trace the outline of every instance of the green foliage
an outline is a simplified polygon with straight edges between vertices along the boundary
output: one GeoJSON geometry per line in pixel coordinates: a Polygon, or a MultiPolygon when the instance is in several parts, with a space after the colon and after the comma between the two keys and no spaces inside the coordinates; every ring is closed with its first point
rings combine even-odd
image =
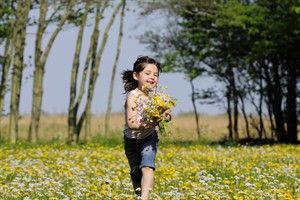
{"type": "MultiPolygon", "coordinates": [[[[299,84],[300,46],[300,0],[267,0],[243,1],[239,0],[217,1],[169,1],[162,3],[162,7],[175,15],[174,32],[166,36],[158,32],[155,36],[152,47],[164,47],[155,49],[165,58],[167,71],[178,71],[184,73],[190,81],[204,74],[208,74],[223,84],[225,89],[221,92],[231,104],[237,105],[237,98],[249,99],[250,103],[256,108],[261,107],[256,110],[259,114],[262,105],[268,108],[268,113],[274,115],[279,134],[285,134],[282,118],[284,114],[282,108],[289,110],[293,113],[298,108],[294,107],[297,92],[299,99],[299,92],[295,85],[299,84]],[[255,102],[252,97],[258,94],[263,101],[255,102]],[[171,36],[175,36],[176,40],[167,40],[171,36]],[[168,42],[175,45],[159,45],[168,42]]],[[[197,93],[197,98],[213,95],[206,93],[197,93]]],[[[290,126],[297,127],[294,113],[291,114],[294,125],[290,126]]],[[[298,135],[295,130],[292,135],[298,135]]]]}
{"type": "Polygon", "coordinates": [[[4,2],[0,4],[0,35],[0,43],[2,39],[1,38],[5,38],[7,36],[9,29],[8,31],[8,27],[10,22],[11,15],[15,14],[14,13],[13,9],[8,5],[9,4],[4,2]]]}

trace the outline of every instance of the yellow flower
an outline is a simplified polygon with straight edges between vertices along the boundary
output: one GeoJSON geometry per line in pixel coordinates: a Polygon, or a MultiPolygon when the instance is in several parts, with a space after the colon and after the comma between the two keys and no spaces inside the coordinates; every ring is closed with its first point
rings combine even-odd
{"type": "MultiPolygon", "coordinates": [[[[147,99],[143,99],[139,98],[135,101],[137,105],[137,110],[142,110],[143,114],[142,118],[152,122],[154,118],[160,118],[163,113],[167,110],[170,110],[172,106],[176,106],[176,100],[165,93],[165,91],[168,87],[167,86],[163,87],[157,87],[152,91],[147,92],[148,97],[147,99]]],[[[169,130],[166,123],[161,122],[159,128],[160,132],[170,131],[169,130]]]]}

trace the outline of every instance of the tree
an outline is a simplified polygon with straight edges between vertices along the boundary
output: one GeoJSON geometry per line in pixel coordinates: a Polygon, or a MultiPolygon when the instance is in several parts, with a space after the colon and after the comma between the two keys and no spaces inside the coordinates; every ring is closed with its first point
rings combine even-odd
{"type": "MultiPolygon", "coordinates": [[[[300,2],[296,0],[292,1],[280,2],[267,0],[259,1],[238,1],[234,0],[224,1],[202,1],[190,0],[178,2],[170,0],[162,3],[150,3],[150,8],[156,8],[165,9],[176,14],[180,20],[176,25],[180,27],[180,35],[190,41],[189,45],[196,49],[190,52],[190,56],[206,64],[208,73],[218,81],[224,83],[224,95],[227,101],[227,105],[229,138],[238,140],[238,103],[245,104],[244,100],[251,99],[251,95],[259,95],[258,101],[252,101],[260,118],[258,133],[262,139],[263,126],[262,119],[263,102],[268,111],[269,117],[274,128],[279,142],[297,142],[297,110],[296,106],[297,88],[299,77],[299,34],[299,23],[292,23],[299,20],[299,7],[300,2]],[[238,79],[242,72],[247,75],[247,79],[238,79]],[[247,93],[241,90],[248,88],[247,93]],[[287,123],[287,129],[284,128],[287,123]]],[[[244,109],[244,119],[246,114],[244,109]]]]}
{"type": "Polygon", "coordinates": [[[263,68],[261,76],[266,84],[267,91],[266,96],[268,102],[271,106],[270,108],[275,120],[275,130],[277,137],[280,142],[284,142],[297,143],[297,109],[296,105],[297,91],[296,87],[299,76],[299,67],[300,61],[299,56],[300,50],[299,46],[300,42],[298,29],[300,28],[298,23],[292,23],[295,21],[299,21],[300,15],[295,11],[295,7],[299,7],[300,1],[277,2],[264,0],[265,1],[257,1],[257,5],[262,11],[259,16],[255,16],[250,20],[246,20],[246,22],[250,28],[249,36],[253,42],[252,44],[253,48],[248,57],[252,62],[258,63],[256,71],[263,68]],[[284,127],[286,122],[287,129],[284,127]],[[252,20],[256,18],[256,22],[252,20]]]}
{"type": "MultiPolygon", "coordinates": [[[[236,60],[241,59],[247,61],[251,67],[248,72],[252,78],[257,83],[257,87],[263,87],[259,80],[262,79],[266,85],[266,92],[264,96],[271,105],[271,112],[274,117],[276,126],[275,128],[279,142],[297,142],[296,117],[296,77],[290,74],[297,74],[297,67],[299,64],[299,48],[299,37],[298,33],[299,27],[298,23],[288,23],[294,21],[299,21],[299,15],[295,12],[294,7],[299,6],[299,1],[277,2],[265,0],[266,1],[259,1],[246,4],[236,1],[230,1],[219,6],[217,25],[217,30],[226,30],[223,35],[235,39],[228,42],[227,49],[236,60]],[[289,115],[286,119],[289,133],[287,134],[284,126],[285,120],[283,116],[289,115]],[[289,102],[286,106],[287,113],[284,112],[284,101],[289,102]]],[[[212,41],[214,41],[212,51],[213,53],[217,48],[219,44],[224,45],[225,43],[213,36],[212,41]]],[[[195,42],[199,42],[196,37],[192,36],[195,42]]],[[[223,62],[227,57],[222,57],[223,62]]],[[[196,25],[194,23],[194,27],[201,27],[196,25]]],[[[216,59],[215,55],[212,59],[216,59]]]]}
{"type": "Polygon", "coordinates": [[[123,30],[124,18],[125,14],[126,0],[121,0],[123,1],[123,5],[121,13],[120,25],[119,30],[119,36],[117,46],[117,51],[115,61],[113,67],[111,79],[109,93],[107,108],[106,114],[105,117],[105,135],[107,135],[109,131],[110,120],[111,108],[113,93],[114,84],[116,71],[120,54],[122,38],[123,38],[123,30]]]}
{"type": "MultiPolygon", "coordinates": [[[[110,1],[106,0],[102,6],[102,1],[97,1],[96,6],[96,12],[95,17],[94,28],[91,37],[90,47],[89,48],[87,57],[85,62],[83,75],[81,81],[80,90],[76,100],[76,87],[71,86],[70,95],[70,99],[68,119],[68,143],[78,143],[80,134],[84,120],[86,123],[86,134],[89,136],[91,132],[90,128],[91,112],[91,105],[95,88],[95,84],[98,76],[99,66],[104,49],[107,43],[108,35],[109,32],[117,14],[122,7],[124,1],[122,1],[114,7],[114,10],[104,31],[102,40],[100,44],[98,44],[99,36],[99,27],[100,19],[103,18],[103,14],[106,8],[108,8],[109,2],[110,1]],[[88,85],[86,102],[84,106],[84,110],[77,121],[77,118],[78,109],[83,97],[86,81],[88,85]],[[89,72],[89,80],[87,80],[88,70],[89,72]]],[[[71,81],[71,85],[77,82],[78,73],[78,64],[73,64],[71,81]]],[[[81,42],[80,38],[79,40],[80,35],[78,35],[77,44],[81,42]]],[[[80,51],[77,48],[76,51],[80,51]]]]}
{"type": "Polygon", "coordinates": [[[45,65],[51,49],[56,38],[58,34],[61,30],[64,24],[71,14],[70,12],[74,5],[74,0],[63,2],[51,14],[49,19],[47,19],[48,10],[49,6],[47,0],[40,0],[40,10],[39,17],[38,26],[35,44],[35,48],[34,63],[35,63],[34,74],[32,106],[31,116],[31,120],[29,128],[29,136],[28,140],[32,142],[36,142],[38,140],[39,124],[41,114],[41,110],[43,93],[43,82],[45,70],[45,65]],[[50,37],[49,41],[45,44],[45,49],[43,49],[43,41],[48,25],[56,18],[58,18],[58,24],[50,37]],[[56,14],[60,12],[61,8],[65,6],[66,3],[66,7],[63,14],[59,14],[56,17],[56,14]]]}
{"type": "Polygon", "coordinates": [[[22,73],[24,66],[23,60],[24,58],[25,41],[28,16],[30,10],[31,4],[31,0],[25,0],[23,1],[18,1],[17,9],[16,14],[16,21],[14,24],[13,36],[14,46],[13,45],[14,51],[13,64],[12,73],[11,96],[10,111],[9,134],[9,140],[14,143],[18,140],[18,129],[19,111],[20,95],[21,89],[22,73]]]}
{"type": "Polygon", "coordinates": [[[2,20],[1,19],[0,28],[0,44],[4,42],[4,51],[3,55],[0,55],[0,66],[1,74],[0,72],[1,77],[0,81],[0,140],[2,137],[2,130],[1,126],[2,116],[4,104],[4,100],[7,88],[7,85],[8,75],[11,65],[13,50],[12,35],[14,34],[11,34],[13,29],[12,30],[13,25],[15,22],[14,18],[12,17],[13,13],[13,8],[9,7],[10,6],[5,3],[4,3],[0,5],[0,16],[2,20]]]}
{"type": "MultiPolygon", "coordinates": [[[[195,119],[196,127],[196,131],[198,139],[200,139],[199,114],[197,110],[197,103],[199,95],[195,86],[194,82],[197,78],[205,73],[206,68],[200,60],[194,58],[195,52],[195,46],[188,38],[184,36],[180,27],[181,20],[180,15],[188,11],[183,7],[192,2],[190,1],[180,1],[180,2],[169,0],[171,1],[156,2],[154,3],[152,2],[148,4],[143,3],[144,9],[142,13],[143,17],[149,15],[159,10],[165,10],[164,14],[166,19],[166,24],[164,27],[164,31],[159,32],[155,31],[148,31],[142,36],[140,38],[141,43],[147,44],[147,48],[154,52],[156,57],[160,59],[162,63],[163,71],[166,72],[171,72],[184,73],[186,78],[190,84],[191,88],[191,102],[192,102],[195,119]]],[[[205,4],[206,0],[202,2],[194,2],[196,3],[205,4]]]]}
{"type": "MultiPolygon", "coordinates": [[[[76,132],[77,134],[76,128],[76,124],[78,108],[84,93],[84,84],[81,84],[80,92],[78,98],[77,102],[75,102],[77,86],[77,81],[79,66],[79,59],[81,50],[83,35],[84,30],[86,23],[87,18],[91,4],[91,1],[86,1],[83,16],[82,14],[81,22],[79,26],[79,30],[77,39],[75,52],[73,62],[71,78],[70,89],[70,99],[68,117],[68,129],[69,137],[71,138],[67,139],[71,142],[73,140],[73,136],[76,132]]],[[[92,50],[90,45],[90,47],[89,54],[86,63],[84,72],[84,76],[82,78],[82,83],[84,83],[86,79],[86,76],[88,68],[88,64],[91,58],[92,50]]],[[[96,35],[92,37],[91,43],[96,43],[95,39],[99,36],[96,35]]],[[[99,23],[99,18],[96,18],[96,23],[99,23]]],[[[94,31],[94,35],[98,32],[94,31]]],[[[81,123],[80,126],[82,126],[81,123]]]]}
{"type": "MultiPolygon", "coordinates": [[[[234,52],[230,52],[228,45],[231,38],[226,36],[226,29],[223,30],[215,28],[217,16],[216,12],[218,8],[215,3],[208,1],[183,1],[179,2],[173,1],[166,1],[168,2],[158,7],[162,7],[171,13],[179,16],[177,22],[173,26],[182,27],[178,29],[179,33],[177,39],[171,42],[175,48],[166,47],[168,52],[169,51],[177,52],[173,50],[175,49],[180,53],[183,46],[186,50],[180,56],[189,57],[189,64],[192,60],[194,64],[187,67],[188,62],[182,65],[185,70],[185,74],[191,78],[189,82],[193,84],[192,80],[201,75],[206,71],[213,75],[219,74],[218,78],[228,85],[224,88],[227,88],[226,96],[228,104],[227,109],[229,124],[228,129],[230,138],[233,138],[232,129],[234,129],[235,137],[238,140],[238,122],[237,117],[238,111],[237,107],[238,101],[237,89],[235,87],[235,79],[233,67],[236,62],[232,56],[234,52]],[[220,65],[212,59],[210,53],[216,53],[218,61],[222,61],[220,65]],[[234,125],[232,121],[231,108],[232,98],[234,103],[234,125]],[[218,49],[212,52],[211,48],[214,44],[218,44],[218,49]],[[180,47],[177,45],[182,41],[186,41],[185,44],[180,47]],[[221,60],[221,56],[230,58],[226,60],[221,60]],[[200,73],[193,73],[200,68],[200,73]]],[[[191,84],[192,92],[191,98],[193,103],[196,121],[197,124],[198,122],[195,104],[195,97],[206,96],[199,94],[195,95],[195,87],[191,84]]],[[[166,41],[165,38],[157,42],[158,43],[166,41]]],[[[172,59],[176,58],[179,54],[177,56],[173,56],[172,59]]],[[[159,48],[162,49],[166,49],[166,48],[159,48]]]]}

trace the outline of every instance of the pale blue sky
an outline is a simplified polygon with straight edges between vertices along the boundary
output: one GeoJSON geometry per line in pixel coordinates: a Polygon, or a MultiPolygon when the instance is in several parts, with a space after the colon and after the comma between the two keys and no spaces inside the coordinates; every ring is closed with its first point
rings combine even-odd
{"type": "MultiPolygon", "coordinates": [[[[67,113],[69,101],[69,93],[71,68],[74,52],[74,48],[77,35],[77,31],[73,29],[69,29],[59,34],[52,49],[46,65],[46,70],[44,82],[44,95],[43,99],[42,110],[51,113],[67,113]]],[[[146,50],[145,46],[139,43],[136,37],[145,31],[155,26],[154,23],[147,21],[147,25],[140,25],[135,29],[135,24],[143,22],[137,19],[137,14],[128,11],[125,18],[124,33],[120,58],[117,71],[113,99],[112,112],[121,112],[123,109],[125,95],[123,95],[123,86],[120,73],[126,69],[132,69],[132,65],[138,55],[145,55],[152,56],[152,53],[146,50]]],[[[92,112],[98,115],[106,112],[109,85],[110,81],[112,68],[114,63],[118,30],[119,24],[117,19],[110,33],[108,42],[101,61],[99,75],[94,96],[92,107],[92,112]]],[[[177,99],[177,106],[173,109],[173,113],[177,114],[181,112],[187,112],[192,110],[192,104],[189,96],[191,92],[190,86],[182,74],[174,74],[164,73],[160,75],[159,85],[168,85],[169,89],[167,91],[171,96],[177,99]]],[[[31,109],[32,89],[33,78],[24,79],[33,74],[33,67],[28,67],[25,71],[21,99],[20,110],[22,114],[30,113],[31,109]]],[[[216,114],[224,111],[215,105],[202,105],[198,105],[199,112],[209,114],[216,114]]],[[[199,78],[196,82],[197,88],[205,88],[215,84],[212,79],[206,78],[199,78]]],[[[34,35],[31,35],[27,42],[27,46],[26,55],[33,55],[34,35]]],[[[85,53],[89,42],[89,36],[87,32],[85,39],[85,53]]],[[[34,29],[29,29],[28,33],[34,32],[34,29]]],[[[85,60],[81,59],[81,68],[85,60]]],[[[5,103],[9,106],[9,98],[5,103]]],[[[105,30],[102,25],[101,31],[105,30]]],[[[84,58],[86,53],[82,54],[84,58]]],[[[26,62],[29,60],[26,57],[26,62]]]]}

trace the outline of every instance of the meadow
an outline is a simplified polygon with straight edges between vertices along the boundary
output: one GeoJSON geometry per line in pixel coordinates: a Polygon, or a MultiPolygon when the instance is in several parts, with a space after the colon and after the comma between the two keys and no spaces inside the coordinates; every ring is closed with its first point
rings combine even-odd
{"type": "MultiPolygon", "coordinates": [[[[39,137],[41,141],[64,141],[67,137],[67,116],[63,114],[59,115],[44,115],[41,117],[39,137]]],[[[228,133],[227,126],[227,119],[225,115],[217,115],[213,116],[209,115],[200,115],[199,118],[200,133],[201,141],[220,141],[227,137],[228,133]]],[[[193,114],[189,113],[185,113],[174,116],[170,124],[169,125],[173,135],[163,139],[174,141],[192,141],[199,140],[196,131],[196,123],[193,114]]],[[[111,115],[110,126],[109,136],[104,134],[104,125],[105,117],[102,115],[92,117],[91,123],[92,135],[89,137],[94,139],[98,137],[101,138],[105,135],[109,138],[113,137],[122,139],[122,131],[124,127],[124,118],[123,113],[115,113],[111,115]]],[[[30,121],[30,117],[24,114],[19,121],[19,140],[26,140],[28,137],[28,129],[30,121]]],[[[7,138],[9,119],[7,117],[2,120],[2,134],[0,138],[7,138]]],[[[244,131],[244,125],[242,120],[239,125],[240,136],[245,138],[244,131]]],[[[81,136],[81,140],[85,140],[86,138],[84,127],[81,136]]]]}
{"type": "MultiPolygon", "coordinates": [[[[281,145],[256,147],[252,146],[245,146],[227,147],[215,145],[208,145],[184,143],[180,145],[168,144],[161,144],[157,157],[157,169],[155,173],[155,186],[151,194],[151,199],[231,199],[300,199],[300,146],[285,146],[281,145]]],[[[71,146],[61,145],[57,143],[39,145],[28,145],[22,144],[11,146],[5,145],[1,147],[0,193],[1,199],[137,199],[133,194],[129,174],[128,165],[121,145],[114,146],[91,143],[86,145],[71,146]]]]}
{"type": "MultiPolygon", "coordinates": [[[[173,200],[186,199],[280,199],[300,199],[300,145],[266,145],[258,146],[226,144],[228,145],[213,144],[206,142],[221,139],[226,136],[226,120],[221,116],[203,116],[201,124],[202,142],[196,142],[197,135],[192,129],[192,117],[188,115],[174,117],[172,128],[175,135],[160,137],[159,149],[157,157],[157,169],[155,173],[155,185],[151,193],[151,199],[173,200]]],[[[119,131],[122,127],[122,117],[115,115],[111,124],[111,136],[101,135],[103,125],[100,117],[93,117],[93,125],[94,140],[80,145],[67,145],[63,143],[66,131],[65,122],[66,116],[47,117],[42,119],[41,136],[46,142],[35,144],[29,144],[23,141],[13,145],[2,142],[0,158],[0,199],[127,199],[137,199],[133,192],[129,175],[129,167],[123,150],[122,135],[119,131]]],[[[25,117],[20,121],[21,127],[20,135],[25,137],[27,119],[25,117]]]]}

